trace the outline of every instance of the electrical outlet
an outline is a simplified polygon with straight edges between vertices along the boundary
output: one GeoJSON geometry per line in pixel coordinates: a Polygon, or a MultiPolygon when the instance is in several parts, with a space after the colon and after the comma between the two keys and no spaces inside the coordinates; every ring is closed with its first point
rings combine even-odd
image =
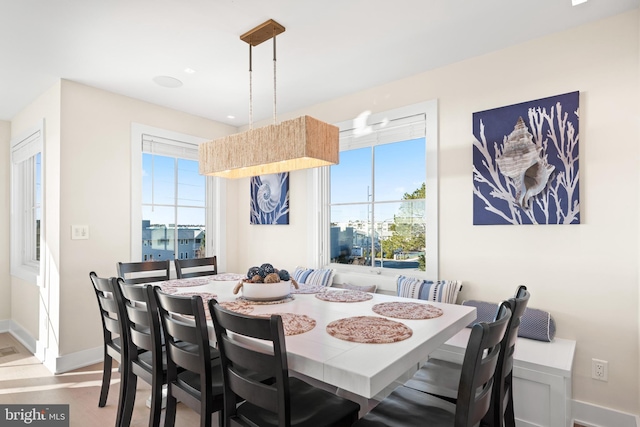
{"type": "Polygon", "coordinates": [[[592,359],[592,378],[597,380],[604,381],[608,381],[608,362],[603,360],[596,359],[592,359]]]}

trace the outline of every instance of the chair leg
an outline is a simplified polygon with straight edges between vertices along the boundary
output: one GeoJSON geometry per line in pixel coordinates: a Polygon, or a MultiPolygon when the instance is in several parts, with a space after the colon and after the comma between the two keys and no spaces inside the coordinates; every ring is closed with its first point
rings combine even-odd
{"type": "Polygon", "coordinates": [[[99,400],[98,407],[105,407],[107,399],[109,390],[111,376],[112,364],[112,357],[105,352],[104,357],[102,383],[99,400]]]}
{"type": "Polygon", "coordinates": [[[515,420],[513,400],[513,394],[512,387],[509,387],[508,394],[507,405],[505,410],[504,419],[505,427],[515,427],[516,425],[515,420]]]}
{"type": "Polygon", "coordinates": [[[122,405],[122,409],[119,408],[119,413],[120,427],[130,427],[135,402],[137,383],[137,376],[131,372],[131,368],[127,369],[128,375],[126,382],[121,384],[121,390],[124,389],[124,397],[121,392],[121,398],[120,405],[122,405]]]}
{"type": "Polygon", "coordinates": [[[170,383],[167,387],[167,399],[165,413],[165,418],[164,427],[174,427],[175,423],[176,411],[177,400],[172,394],[170,383]]]}
{"type": "Polygon", "coordinates": [[[155,374],[152,380],[151,403],[149,423],[149,427],[159,427],[160,423],[162,404],[162,394],[163,386],[162,382],[155,374]]]}

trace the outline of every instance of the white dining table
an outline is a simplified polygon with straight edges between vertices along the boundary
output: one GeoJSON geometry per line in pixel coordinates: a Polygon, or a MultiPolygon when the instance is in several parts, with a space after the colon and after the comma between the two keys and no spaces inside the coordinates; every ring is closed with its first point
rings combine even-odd
{"type": "MultiPolygon", "coordinates": [[[[476,318],[476,311],[474,307],[411,299],[375,293],[372,299],[360,302],[329,302],[316,298],[315,294],[293,294],[293,301],[276,304],[253,304],[252,315],[271,313],[291,313],[307,315],[316,321],[316,326],[309,331],[297,335],[285,336],[289,369],[305,376],[367,399],[372,398],[406,372],[427,359],[428,355],[443,344],[476,318]],[[380,316],[371,310],[375,304],[395,301],[427,303],[443,310],[441,317],[420,320],[390,319],[404,324],[412,330],[412,336],[399,342],[379,344],[350,342],[333,337],[325,330],[328,323],[339,319],[357,316],[380,316]]],[[[239,280],[220,281],[216,280],[196,286],[186,286],[183,278],[176,294],[188,292],[216,294],[218,302],[235,301],[241,294],[235,295],[232,290],[239,280]]],[[[215,339],[213,330],[210,335],[215,339]]]]}

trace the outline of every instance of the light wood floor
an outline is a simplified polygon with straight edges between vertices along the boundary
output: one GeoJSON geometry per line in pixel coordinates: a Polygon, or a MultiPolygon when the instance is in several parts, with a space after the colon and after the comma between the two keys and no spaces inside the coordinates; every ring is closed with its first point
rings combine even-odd
{"type": "MultiPolygon", "coordinates": [[[[100,408],[98,404],[102,374],[102,364],[97,364],[63,374],[53,375],[11,335],[7,333],[0,333],[0,404],[70,404],[70,427],[115,427],[120,375],[117,371],[117,362],[112,375],[111,385],[106,407],[100,408]]],[[[138,381],[138,389],[131,427],[139,427],[148,426],[149,410],[146,405],[150,387],[143,381],[138,381]]],[[[199,426],[199,415],[186,406],[179,404],[176,419],[176,426],[199,426]]],[[[217,416],[213,416],[213,425],[218,427],[217,416]]]]}
{"type": "MultiPolygon", "coordinates": [[[[0,404],[70,404],[70,427],[111,427],[115,426],[120,377],[115,362],[111,382],[111,386],[106,406],[102,408],[98,407],[98,401],[102,376],[102,364],[97,364],[63,374],[54,375],[46,368],[14,338],[9,333],[0,333],[0,404]]],[[[146,405],[150,387],[143,381],[138,381],[136,400],[131,427],[139,427],[148,426],[149,409],[146,405]]],[[[199,415],[184,405],[178,404],[176,427],[199,425],[199,415]]],[[[212,425],[218,427],[217,416],[213,416],[212,425]]],[[[575,423],[574,427],[583,427],[575,423]]]]}

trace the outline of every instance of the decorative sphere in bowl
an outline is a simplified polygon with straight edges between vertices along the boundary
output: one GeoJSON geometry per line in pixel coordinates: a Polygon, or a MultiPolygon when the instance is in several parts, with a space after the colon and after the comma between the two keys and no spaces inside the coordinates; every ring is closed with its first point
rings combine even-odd
{"type": "Polygon", "coordinates": [[[242,285],[242,294],[244,298],[256,301],[273,301],[282,299],[288,296],[291,292],[291,280],[287,281],[282,281],[275,283],[258,283],[244,282],[242,285]]]}

